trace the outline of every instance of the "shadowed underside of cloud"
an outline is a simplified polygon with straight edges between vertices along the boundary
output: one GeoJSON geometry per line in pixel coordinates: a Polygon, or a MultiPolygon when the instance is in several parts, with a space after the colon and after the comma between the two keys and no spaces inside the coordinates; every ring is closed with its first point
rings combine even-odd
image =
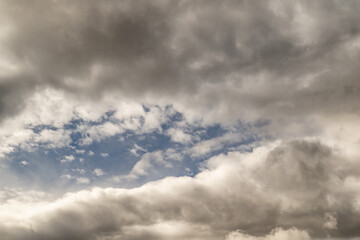
{"type": "Polygon", "coordinates": [[[276,0],[266,2],[254,1],[111,1],[28,1],[16,0],[1,2],[1,11],[3,26],[0,37],[2,55],[0,64],[3,69],[0,82],[1,86],[0,115],[2,119],[15,114],[23,109],[18,99],[26,100],[27,96],[44,87],[56,88],[90,99],[98,99],[112,92],[140,101],[161,102],[175,105],[180,111],[185,110],[189,116],[204,114],[208,121],[229,121],[239,118],[250,119],[278,117],[290,114],[296,117],[311,115],[326,115],[341,112],[358,112],[359,90],[358,69],[359,45],[359,6],[357,1],[299,1],[291,2],[276,0]]]}
{"type": "Polygon", "coordinates": [[[90,191],[83,191],[68,194],[53,202],[40,201],[29,194],[19,193],[21,197],[2,198],[0,232],[3,240],[32,239],[79,239],[224,239],[228,233],[228,239],[272,239],[306,239],[330,236],[344,238],[359,236],[360,215],[359,206],[359,164],[344,153],[332,147],[324,145],[317,141],[297,141],[279,144],[275,144],[258,148],[252,153],[241,154],[236,152],[211,158],[207,164],[208,168],[193,178],[187,177],[169,178],[149,183],[134,189],[96,188],[90,191]],[[249,235],[266,237],[253,237],[249,235]],[[280,227],[286,230],[276,229],[280,227]]]}

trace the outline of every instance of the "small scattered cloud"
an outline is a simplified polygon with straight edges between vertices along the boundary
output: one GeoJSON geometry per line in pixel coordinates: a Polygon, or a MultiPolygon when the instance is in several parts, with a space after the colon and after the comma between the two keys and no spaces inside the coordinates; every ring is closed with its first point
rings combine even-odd
{"type": "Polygon", "coordinates": [[[29,162],[24,160],[22,161],[18,164],[25,166],[29,165],[29,162]]]}
{"type": "Polygon", "coordinates": [[[145,149],[136,144],[134,144],[133,148],[129,150],[133,155],[137,156],[141,155],[137,152],[146,153],[147,151],[145,149]]]}
{"type": "Polygon", "coordinates": [[[86,172],[86,170],[85,169],[75,168],[77,169],[72,169],[73,172],[77,172],[81,174],[85,174],[86,172]]]}
{"type": "Polygon", "coordinates": [[[90,182],[90,180],[88,178],[84,177],[79,177],[68,174],[63,174],[65,175],[61,175],[60,178],[62,179],[71,180],[75,180],[77,184],[89,184],[90,182]]]}
{"type": "Polygon", "coordinates": [[[92,174],[99,177],[100,176],[102,176],[106,173],[102,170],[103,169],[97,168],[93,170],[92,174]]]}
{"type": "Polygon", "coordinates": [[[60,162],[63,163],[69,163],[75,160],[75,157],[72,155],[68,155],[66,156],[62,159],[61,160],[60,162]]]}
{"type": "Polygon", "coordinates": [[[76,183],[79,184],[89,184],[90,182],[90,180],[88,178],[84,177],[77,177],[76,179],[76,183]]]}
{"type": "Polygon", "coordinates": [[[77,149],[74,151],[78,154],[84,154],[85,152],[86,151],[82,149],[82,150],[77,149]]]}
{"type": "Polygon", "coordinates": [[[68,174],[63,174],[65,175],[61,175],[60,178],[65,179],[69,179],[67,180],[73,179],[73,176],[68,174]]]}

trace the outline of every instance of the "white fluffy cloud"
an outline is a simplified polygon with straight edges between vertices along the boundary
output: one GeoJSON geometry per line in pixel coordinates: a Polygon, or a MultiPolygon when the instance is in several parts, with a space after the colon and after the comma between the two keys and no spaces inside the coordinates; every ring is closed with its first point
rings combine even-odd
{"type": "Polygon", "coordinates": [[[106,173],[102,170],[103,169],[97,168],[93,170],[92,174],[99,177],[100,176],[102,176],[106,173]]]}
{"type": "Polygon", "coordinates": [[[59,161],[62,163],[67,163],[71,162],[75,160],[75,157],[72,155],[67,155],[69,156],[64,156],[64,158],[59,161]]]}
{"type": "Polygon", "coordinates": [[[191,141],[192,140],[192,136],[188,134],[184,133],[185,132],[180,129],[172,128],[168,130],[167,133],[171,138],[172,141],[181,143],[185,144],[191,141]]]}

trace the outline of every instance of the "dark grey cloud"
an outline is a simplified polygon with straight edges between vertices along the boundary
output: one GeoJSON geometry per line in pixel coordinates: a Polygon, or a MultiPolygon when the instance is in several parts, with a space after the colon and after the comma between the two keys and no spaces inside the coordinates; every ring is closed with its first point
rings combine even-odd
{"type": "MultiPolygon", "coordinates": [[[[128,190],[124,189],[98,189],[69,194],[61,199],[41,207],[33,207],[34,211],[27,212],[25,216],[19,220],[13,220],[14,214],[0,225],[0,232],[4,239],[92,239],[167,239],[171,236],[175,239],[182,239],[187,236],[191,239],[223,239],[227,233],[239,229],[253,235],[265,235],[277,227],[288,229],[293,227],[306,231],[313,237],[325,237],[346,238],[359,236],[360,213],[358,209],[359,193],[358,189],[359,175],[352,169],[358,169],[359,165],[335,149],[319,142],[298,140],[282,144],[273,149],[266,149],[247,154],[233,153],[227,156],[221,155],[209,160],[209,170],[204,171],[194,178],[185,177],[169,178],[146,184],[142,187],[128,190]],[[166,232],[169,227],[174,226],[177,232],[172,231],[166,232]]],[[[16,201],[2,203],[10,209],[24,205],[16,201]]]]}
{"type": "Polygon", "coordinates": [[[34,91],[34,79],[26,73],[15,77],[9,77],[1,79],[0,88],[0,119],[8,118],[13,116],[23,109],[24,105],[25,105],[24,101],[30,96],[32,91],[34,91]]]}
{"type": "MultiPolygon", "coordinates": [[[[18,0],[1,2],[3,17],[11,30],[2,41],[7,54],[19,67],[17,77],[23,79],[15,85],[22,90],[27,82],[25,78],[33,79],[32,84],[41,87],[48,86],[91,98],[114,92],[137,99],[153,101],[163,100],[194,112],[205,109],[223,115],[223,119],[243,117],[248,118],[283,116],[287,114],[302,116],[317,114],[333,114],[339,112],[359,112],[355,103],[359,100],[358,61],[359,6],[356,1],[339,2],[335,1],[303,1],[289,2],[277,0],[267,2],[253,1],[155,1],[22,1],[18,0]],[[24,70],[31,73],[29,78],[24,76],[24,70]]],[[[20,97],[23,92],[13,91],[14,98],[20,97]]],[[[1,82],[3,90],[7,91],[8,87],[1,82]]],[[[5,102],[9,110],[12,102],[5,102]]],[[[29,88],[30,93],[36,90],[29,88]]]]}

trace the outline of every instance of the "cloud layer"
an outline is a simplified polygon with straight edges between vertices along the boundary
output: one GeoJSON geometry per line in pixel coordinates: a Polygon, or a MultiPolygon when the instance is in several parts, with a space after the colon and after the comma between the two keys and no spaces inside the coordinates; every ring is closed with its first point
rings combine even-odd
{"type": "Polygon", "coordinates": [[[4,22],[1,39],[3,70],[1,80],[2,97],[1,104],[1,115],[3,119],[21,111],[23,104],[18,104],[20,99],[24,100],[39,88],[50,87],[63,90],[80,96],[98,99],[112,91],[139,101],[162,102],[175,105],[181,111],[185,110],[189,116],[201,117],[197,113],[203,114],[208,121],[228,121],[240,118],[247,119],[282,117],[292,115],[298,118],[310,115],[326,115],[341,112],[358,112],[358,69],[357,64],[359,45],[359,7],[356,1],[339,2],[335,1],[299,1],[291,2],[275,0],[264,3],[257,1],[225,1],[221,3],[214,1],[120,1],[49,1],[45,3],[16,0],[1,2],[2,18],[4,22]]]}
{"type": "Polygon", "coordinates": [[[229,232],[241,230],[247,233],[232,233],[226,238],[231,239],[289,239],[285,236],[294,236],[290,239],[309,239],[309,233],[314,237],[325,237],[329,236],[345,238],[359,236],[360,213],[359,202],[359,164],[342,152],[316,141],[303,141],[299,140],[257,148],[253,153],[240,154],[235,152],[210,158],[206,169],[194,178],[188,177],[166,178],[162,180],[145,184],[141,187],[132,189],[96,188],[92,190],[66,194],[64,197],[52,202],[39,201],[29,193],[21,194],[29,197],[24,199],[16,196],[4,199],[1,205],[1,234],[4,240],[29,239],[158,239],[224,239],[229,232]],[[270,235],[266,234],[279,227],[290,229],[294,227],[300,230],[274,230],[270,235]],[[263,238],[256,238],[246,234],[266,236],[263,238]]]}

